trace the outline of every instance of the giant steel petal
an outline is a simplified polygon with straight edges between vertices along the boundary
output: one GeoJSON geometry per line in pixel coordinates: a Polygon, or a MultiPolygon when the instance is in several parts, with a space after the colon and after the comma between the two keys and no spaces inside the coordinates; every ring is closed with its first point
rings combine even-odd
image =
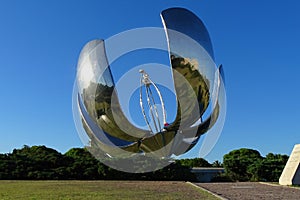
{"type": "Polygon", "coordinates": [[[80,96],[86,110],[89,114],[90,118],[106,133],[114,137],[128,141],[135,141],[149,134],[149,131],[140,129],[134,126],[128,121],[119,105],[117,94],[112,102],[112,97],[114,93],[115,84],[113,80],[106,56],[104,41],[102,40],[93,40],[86,45],[81,52],[78,64],[78,71],[77,76],[80,96]],[[114,112],[118,114],[118,122],[117,124],[112,113],[112,107],[114,108],[114,112]],[[120,128],[119,125],[124,125],[126,130],[120,128]],[[135,133],[131,135],[127,133],[135,133]]]}
{"type": "Polygon", "coordinates": [[[181,8],[170,8],[162,12],[161,15],[168,41],[170,57],[172,69],[180,73],[188,82],[192,88],[192,91],[187,89],[179,78],[173,74],[177,100],[182,99],[182,102],[188,101],[189,97],[195,95],[198,101],[197,104],[181,104],[181,113],[176,113],[181,115],[181,124],[185,124],[183,128],[188,127],[197,122],[208,108],[212,89],[212,82],[214,78],[214,74],[215,68],[213,50],[210,38],[208,32],[203,23],[198,17],[188,10],[181,8]]]}

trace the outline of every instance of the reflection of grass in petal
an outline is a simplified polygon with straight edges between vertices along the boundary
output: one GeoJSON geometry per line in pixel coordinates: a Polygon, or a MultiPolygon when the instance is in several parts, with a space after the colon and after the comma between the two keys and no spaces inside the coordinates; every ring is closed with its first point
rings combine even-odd
{"type": "Polygon", "coordinates": [[[107,200],[114,199],[188,199],[217,199],[217,198],[202,190],[196,188],[183,182],[177,182],[169,181],[171,182],[137,181],[0,181],[0,198],[3,199],[103,199],[107,200]]]}

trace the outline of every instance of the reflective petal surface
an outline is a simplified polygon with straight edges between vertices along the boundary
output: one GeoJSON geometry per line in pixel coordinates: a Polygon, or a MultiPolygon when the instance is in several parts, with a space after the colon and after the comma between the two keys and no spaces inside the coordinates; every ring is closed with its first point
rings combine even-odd
{"type": "Polygon", "coordinates": [[[140,98],[141,111],[137,112],[148,126],[148,129],[142,129],[135,126],[123,112],[119,100],[123,96],[119,96],[107,57],[106,41],[102,40],[93,40],[86,44],[80,54],[77,69],[77,76],[73,94],[74,112],[75,123],[79,132],[83,132],[88,141],[85,145],[94,156],[113,168],[129,172],[144,172],[157,170],[169,164],[170,158],[174,155],[180,155],[186,153],[198,143],[200,136],[209,131],[216,124],[221,124],[217,131],[221,132],[224,121],[218,122],[223,113],[226,102],[224,83],[223,84],[224,74],[222,66],[216,68],[212,45],[208,32],[202,21],[190,11],[182,8],[170,8],[162,12],[161,16],[168,44],[169,56],[177,105],[173,109],[177,111],[174,121],[167,123],[166,119],[165,98],[159,87],[144,70],[140,70],[141,75],[140,98]],[[140,165],[140,159],[151,159],[151,164],[147,167],[140,165]],[[159,113],[157,107],[161,108],[162,118],[159,113]],[[152,118],[147,117],[148,108],[152,118]],[[139,162],[130,162],[138,158],[139,162]],[[159,97],[157,102],[155,95],[159,97]]]}

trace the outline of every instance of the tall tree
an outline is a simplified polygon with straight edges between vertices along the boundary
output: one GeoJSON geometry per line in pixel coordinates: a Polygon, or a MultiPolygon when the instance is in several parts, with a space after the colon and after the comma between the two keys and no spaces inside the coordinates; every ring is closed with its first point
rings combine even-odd
{"type": "Polygon", "coordinates": [[[250,181],[252,177],[251,168],[250,166],[262,160],[262,157],[258,151],[253,149],[241,148],[242,149],[234,150],[232,151],[227,154],[224,155],[223,160],[223,165],[225,169],[225,171],[230,178],[234,180],[245,181],[250,181]]]}

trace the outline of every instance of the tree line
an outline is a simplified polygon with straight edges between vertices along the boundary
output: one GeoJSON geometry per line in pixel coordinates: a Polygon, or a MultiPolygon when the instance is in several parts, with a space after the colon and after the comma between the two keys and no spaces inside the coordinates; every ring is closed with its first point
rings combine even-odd
{"type": "Polygon", "coordinates": [[[262,157],[258,151],[250,149],[241,149],[232,151],[224,155],[223,164],[218,161],[211,163],[202,158],[183,159],[177,160],[164,168],[153,172],[143,173],[128,173],[115,170],[103,164],[92,156],[90,152],[84,148],[73,148],[63,154],[53,149],[43,146],[34,146],[30,147],[25,145],[22,149],[14,149],[12,153],[0,154],[0,179],[29,180],[120,180],[169,180],[192,181],[196,181],[196,176],[189,170],[193,167],[225,167],[225,174],[220,175],[213,180],[218,181],[278,181],[280,175],[289,156],[269,153],[266,157],[262,157]]]}
{"type": "Polygon", "coordinates": [[[235,181],[259,181],[278,182],[278,181],[283,170],[289,157],[286,155],[277,154],[269,153],[265,157],[261,156],[259,152],[256,150],[244,148],[240,148],[242,149],[234,150],[224,155],[223,160],[223,165],[225,169],[225,176],[229,178],[230,180],[235,181]]]}
{"type": "MultiPolygon", "coordinates": [[[[90,152],[85,148],[73,148],[63,154],[53,149],[43,146],[25,146],[20,149],[14,149],[12,153],[0,154],[0,179],[31,180],[109,180],[181,180],[185,181],[190,180],[195,180],[195,176],[190,171],[190,167],[186,165],[182,165],[179,161],[174,162],[162,169],[153,172],[145,173],[128,173],[115,170],[103,164],[92,156],[90,152]]],[[[197,158],[194,160],[202,160],[201,158],[197,158]]],[[[188,161],[188,160],[182,162],[184,163],[188,161]]]]}

